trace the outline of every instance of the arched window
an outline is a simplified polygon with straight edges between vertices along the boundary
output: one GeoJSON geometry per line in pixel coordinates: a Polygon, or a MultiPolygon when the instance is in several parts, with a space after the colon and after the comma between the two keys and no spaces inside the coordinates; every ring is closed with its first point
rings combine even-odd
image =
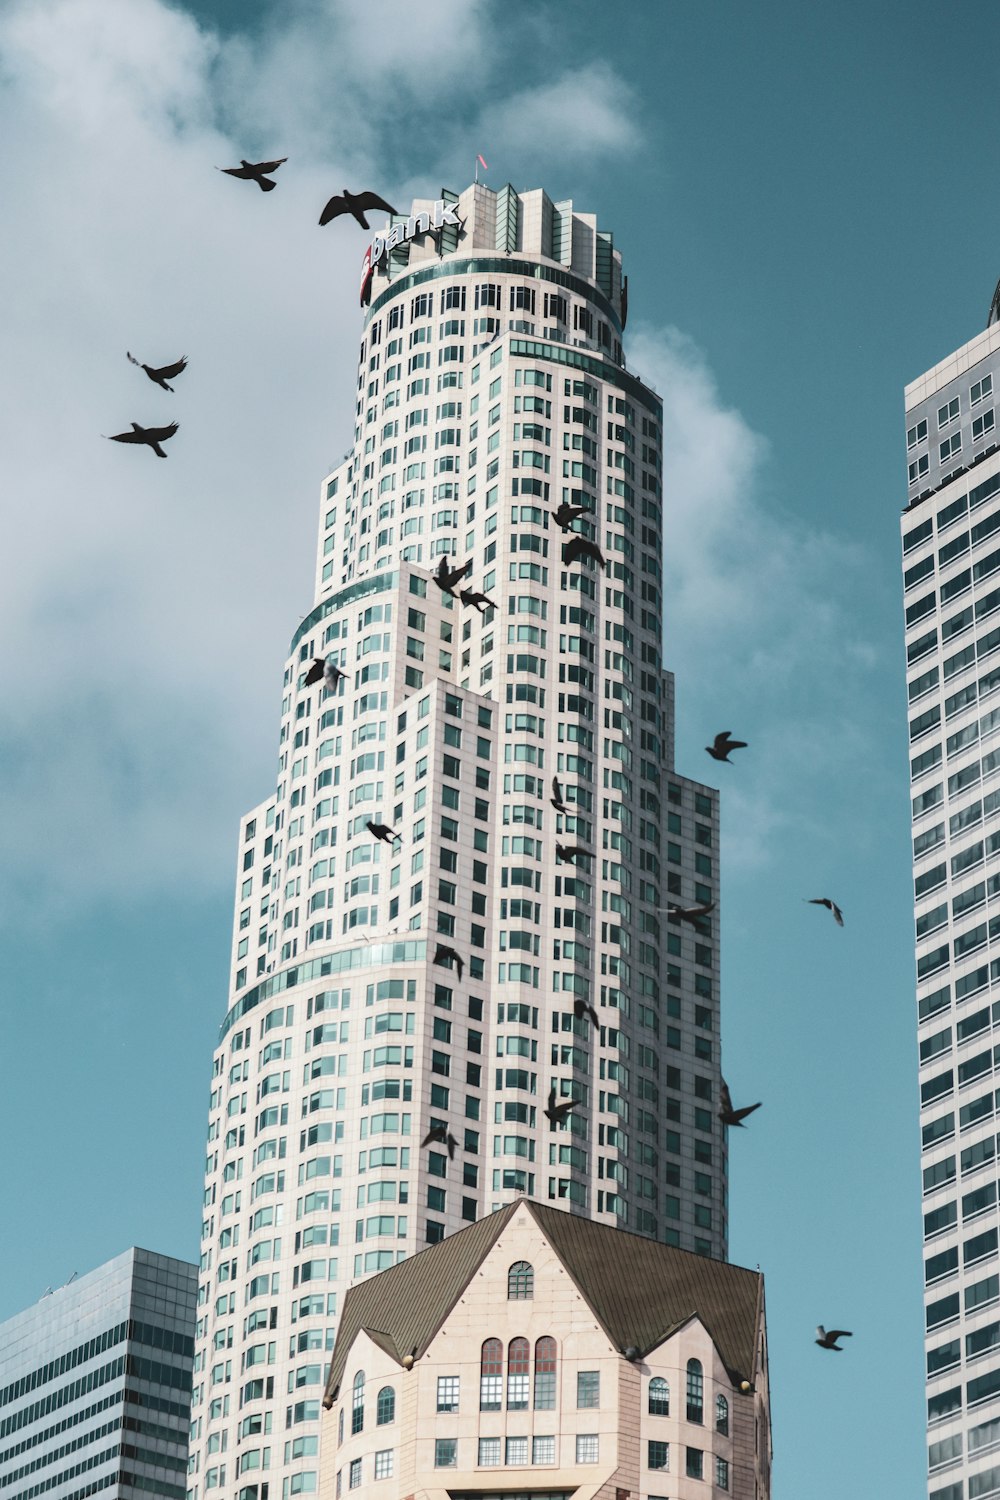
{"type": "Polygon", "coordinates": [[[648,1392],[648,1414],[669,1416],[669,1384],[664,1378],[656,1377],[650,1381],[648,1392]]]}
{"type": "Polygon", "coordinates": [[[555,1386],[557,1349],[555,1339],[549,1336],[543,1336],[537,1340],[535,1347],[535,1371],[534,1406],[536,1410],[555,1409],[555,1386]]]}
{"type": "Polygon", "coordinates": [[[724,1395],[718,1395],[716,1402],[716,1432],[722,1435],[729,1435],[729,1407],[728,1402],[724,1395]]]}
{"type": "Polygon", "coordinates": [[[489,1338],[482,1344],[481,1357],[480,1409],[486,1411],[497,1411],[501,1409],[502,1401],[503,1347],[499,1338],[489,1338]]]}
{"type": "Polygon", "coordinates": [[[515,1338],[510,1343],[508,1349],[507,1404],[508,1411],[529,1409],[530,1362],[530,1348],[527,1338],[515,1338]]]}
{"type": "Polygon", "coordinates": [[[376,1417],[377,1425],[393,1423],[395,1415],[395,1392],[393,1387],[387,1385],[379,1391],[377,1399],[377,1412],[376,1417]]]}
{"type": "Polygon", "coordinates": [[[364,1392],[365,1376],[363,1371],[358,1371],[353,1381],[352,1414],[352,1423],[351,1430],[353,1435],[363,1430],[364,1422],[364,1392]]]}
{"type": "Polygon", "coordinates": [[[508,1300],[514,1300],[533,1299],[534,1273],[532,1265],[524,1260],[515,1263],[509,1268],[508,1277],[508,1300]]]}
{"type": "Polygon", "coordinates": [[[338,1445],[343,1442],[344,1434],[344,1407],[341,1406],[338,1419],[338,1445]]]}
{"type": "Polygon", "coordinates": [[[703,1422],[703,1374],[701,1362],[696,1359],[692,1359],[687,1362],[686,1406],[687,1421],[699,1424],[703,1422]]]}

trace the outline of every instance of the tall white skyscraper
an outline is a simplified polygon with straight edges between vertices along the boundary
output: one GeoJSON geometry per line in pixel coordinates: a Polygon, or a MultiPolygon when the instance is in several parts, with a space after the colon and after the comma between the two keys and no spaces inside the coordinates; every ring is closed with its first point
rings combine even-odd
{"type": "Polygon", "coordinates": [[[997,1108],[1000,1096],[1000,902],[1000,453],[997,448],[994,388],[1000,389],[1000,324],[991,326],[906,388],[909,500],[902,522],[911,771],[923,1182],[929,1489],[934,1500],[968,1500],[1000,1493],[1000,1269],[997,1196],[997,1108]]]}
{"type": "Polygon", "coordinates": [[[662,404],[624,365],[625,288],[619,252],[594,218],[544,194],[476,186],[424,202],[375,232],[362,269],[363,319],[353,449],[322,485],[315,602],[292,636],[284,679],[276,787],[241,823],[230,998],[215,1059],[210,1104],[189,1496],[280,1500],[316,1489],[320,1399],[345,1289],[523,1194],[718,1259],[727,1249],[726,1141],[719,1119],[718,908],[696,922],[667,918],[666,906],[718,903],[717,793],[673,770],[673,681],[662,665],[662,404]],[[305,680],[318,657],[339,669],[335,687],[305,680]],[[469,570],[447,592],[434,577],[440,564],[469,570]],[[555,1129],[545,1111],[552,1098],[576,1106],[555,1129]]]}

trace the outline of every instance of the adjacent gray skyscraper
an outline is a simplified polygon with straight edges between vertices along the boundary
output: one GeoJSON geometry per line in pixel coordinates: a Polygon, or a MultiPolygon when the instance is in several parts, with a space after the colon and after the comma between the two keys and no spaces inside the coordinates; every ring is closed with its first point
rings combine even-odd
{"type": "Polygon", "coordinates": [[[718,1259],[727,1253],[726,1144],[719,1118],[718,911],[681,924],[663,908],[718,902],[717,793],[673,770],[673,687],[663,661],[661,401],[624,366],[625,285],[612,237],[570,203],[478,185],[422,203],[376,235],[362,266],[363,321],[353,448],[322,488],[315,600],[292,637],[283,687],[276,787],[241,825],[230,1003],[216,1056],[210,1105],[190,1497],[281,1500],[316,1488],[320,1401],[343,1290],[523,1194],[718,1259]],[[336,685],[305,681],[317,657],[337,667],[336,685]],[[545,1111],[550,1099],[576,1104],[555,1129],[545,1111]],[[453,584],[435,574],[469,567],[453,584]]]}
{"type": "Polygon", "coordinates": [[[930,1493],[934,1500],[968,1500],[1000,1493],[1000,1274],[997,1195],[997,1107],[1000,1095],[1000,900],[1000,454],[997,450],[994,388],[1000,389],[1000,324],[987,329],[905,389],[910,501],[902,519],[912,797],[925,1250],[927,1379],[930,1493]]]}
{"type": "Polygon", "coordinates": [[[0,1487],[6,1500],[30,1500],[44,1495],[56,1500],[78,1500],[98,1494],[112,1500],[141,1494],[183,1500],[186,1485],[197,1267],[141,1249],[132,1249],[42,1298],[36,1305],[0,1325],[0,1487]]]}

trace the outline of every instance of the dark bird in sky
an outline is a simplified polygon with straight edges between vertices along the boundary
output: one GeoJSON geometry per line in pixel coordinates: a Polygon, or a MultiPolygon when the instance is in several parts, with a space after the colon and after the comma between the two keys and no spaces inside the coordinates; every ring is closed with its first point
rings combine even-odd
{"type": "Polygon", "coordinates": [[[475,607],[480,614],[485,613],[485,609],[495,607],[494,603],[487,594],[464,589],[459,591],[459,598],[463,604],[475,607]]]}
{"type": "Polygon", "coordinates": [[[395,832],[387,825],[368,820],[366,825],[369,830],[376,839],[391,845],[397,839],[401,841],[401,835],[395,832]]]}
{"type": "Polygon", "coordinates": [[[365,191],[356,195],[345,189],[342,194],[331,197],[323,209],[319,221],[321,227],[343,214],[350,213],[362,228],[366,229],[370,227],[365,216],[366,211],[381,210],[390,215],[396,214],[396,210],[377,194],[370,191],[365,191]]]}
{"type": "Polygon", "coordinates": [[[346,677],[346,673],[333,662],[322,657],[316,657],[313,662],[304,680],[304,685],[311,686],[323,679],[326,687],[334,689],[340,680],[346,677]]]}
{"type": "Polygon", "coordinates": [[[553,519],[562,530],[568,531],[572,522],[579,517],[587,513],[587,506],[573,506],[563,501],[552,514],[553,519]]]}
{"type": "Polygon", "coordinates": [[[461,982],[464,966],[464,960],[453,947],[439,944],[436,949],[432,962],[437,965],[449,967],[452,961],[459,979],[461,982]]]}
{"type": "Polygon", "coordinates": [[[842,927],[844,926],[844,920],[842,912],[838,905],[829,898],[808,898],[808,904],[817,904],[826,908],[831,911],[837,924],[842,927]]]}
{"type": "Polygon", "coordinates": [[[132,431],[110,436],[109,440],[125,443],[149,445],[160,458],[168,457],[159,444],[172,438],[178,430],[179,426],[176,422],[162,428],[144,428],[133,422],[132,431]]]}
{"type": "Polygon", "coordinates": [[[555,847],[556,858],[560,861],[572,863],[581,858],[588,859],[592,857],[590,851],[580,846],[564,846],[558,843],[555,847]]]}
{"type": "Polygon", "coordinates": [[[690,907],[683,907],[676,905],[670,905],[656,910],[666,912],[671,920],[690,923],[699,933],[705,933],[709,930],[708,926],[702,919],[715,909],[715,902],[709,902],[690,907]]]}
{"type": "Polygon", "coordinates": [[[737,1126],[744,1128],[742,1124],[745,1117],[760,1107],[760,1102],[737,1110],[733,1106],[729,1089],[726,1083],[722,1079],[720,1108],[718,1112],[718,1117],[725,1126],[737,1126]]]}
{"type": "Polygon", "coordinates": [[[154,368],[138,360],[127,351],[127,357],[130,362],[144,370],[149,379],[166,391],[173,392],[174,388],[166,382],[183,372],[187,364],[186,356],[174,363],[163,367],[154,368]]]}
{"type": "Polygon", "coordinates": [[[459,568],[452,569],[449,565],[446,557],[442,556],[437,569],[433,576],[434,581],[442,591],[454,597],[454,586],[471,570],[472,564],[471,559],[459,568]]]}
{"type": "Polygon", "coordinates": [[[747,747],[747,743],[731,739],[731,731],[725,731],[716,735],[712,745],[705,747],[707,751],[715,760],[729,762],[729,753],[734,749],[747,747]]]}
{"type": "Polygon", "coordinates": [[[573,1003],[574,1015],[576,1019],[581,1020],[588,1016],[595,1027],[599,1027],[599,1019],[598,1014],[592,1004],[581,998],[576,998],[573,1003]]]}
{"type": "Polygon", "coordinates": [[[556,1093],[554,1085],[549,1090],[548,1102],[544,1112],[550,1122],[552,1129],[556,1128],[576,1106],[578,1101],[572,1097],[560,1103],[556,1103],[556,1093]]]}
{"type": "Polygon", "coordinates": [[[578,559],[584,557],[589,557],[598,562],[602,568],[606,566],[604,557],[596,543],[578,533],[573,533],[568,541],[562,545],[562,563],[567,566],[578,559]]]}
{"type": "Polygon", "coordinates": [[[288,158],[281,158],[267,162],[251,163],[242,158],[240,168],[219,170],[240,179],[255,181],[264,193],[274,189],[277,185],[266,174],[274,173],[288,158]]]}
{"type": "Polygon", "coordinates": [[[421,1144],[423,1149],[433,1143],[440,1144],[447,1147],[449,1159],[453,1159],[455,1150],[458,1144],[457,1139],[451,1134],[446,1125],[440,1124],[431,1127],[421,1144]]]}
{"type": "Polygon", "coordinates": [[[816,1331],[816,1337],[815,1341],[820,1347],[838,1352],[844,1352],[836,1342],[840,1338],[853,1336],[851,1332],[846,1330],[825,1330],[823,1325],[818,1325],[816,1331]]]}
{"type": "Polygon", "coordinates": [[[552,791],[551,804],[558,812],[567,813],[568,809],[563,800],[561,787],[557,777],[552,777],[552,791]]]}

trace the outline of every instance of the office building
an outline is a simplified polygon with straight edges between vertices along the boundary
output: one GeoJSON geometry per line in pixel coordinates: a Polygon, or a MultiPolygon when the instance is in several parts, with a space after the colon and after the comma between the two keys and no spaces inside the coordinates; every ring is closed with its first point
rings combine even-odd
{"type": "Polygon", "coordinates": [[[996,1156],[1000,1066],[1000,904],[1000,455],[996,442],[994,388],[1000,389],[1000,326],[992,320],[986,330],[905,388],[909,499],[902,521],[911,776],[923,1189],[929,1493],[936,1500],[967,1500],[1000,1493],[1000,1288],[996,1156]]]}
{"type": "Polygon", "coordinates": [[[662,404],[624,364],[625,283],[613,238],[571,203],[477,185],[424,202],[373,235],[362,265],[363,322],[351,451],[322,484],[314,602],[292,635],[284,677],[275,789],[241,821],[229,1005],[215,1058],[209,1116],[190,1496],[274,1500],[316,1485],[321,1393],[345,1290],[523,1195],[720,1260],[727,1247],[726,1143],[719,1119],[718,907],[695,923],[667,918],[664,907],[718,903],[717,793],[673,770],[673,680],[662,664],[662,404]],[[336,683],[306,681],[318,658],[336,669],[336,683]],[[469,570],[446,590],[435,577],[441,565],[469,570]],[[549,1103],[576,1107],[552,1129],[549,1103]]]}
{"type": "Polygon", "coordinates": [[[770,1435],[767,1350],[762,1276],[523,1199],[347,1292],[324,1404],[321,1494],[341,1500],[353,1490],[395,1500],[414,1494],[467,1496],[631,1495],[766,1500],[770,1493],[770,1435]]]}
{"type": "Polygon", "coordinates": [[[33,1307],[0,1324],[0,1487],[6,1500],[51,1496],[53,1500],[80,1500],[93,1495],[124,1500],[143,1495],[183,1500],[186,1486],[198,1267],[135,1247],[98,1268],[45,1295],[33,1307]]]}

